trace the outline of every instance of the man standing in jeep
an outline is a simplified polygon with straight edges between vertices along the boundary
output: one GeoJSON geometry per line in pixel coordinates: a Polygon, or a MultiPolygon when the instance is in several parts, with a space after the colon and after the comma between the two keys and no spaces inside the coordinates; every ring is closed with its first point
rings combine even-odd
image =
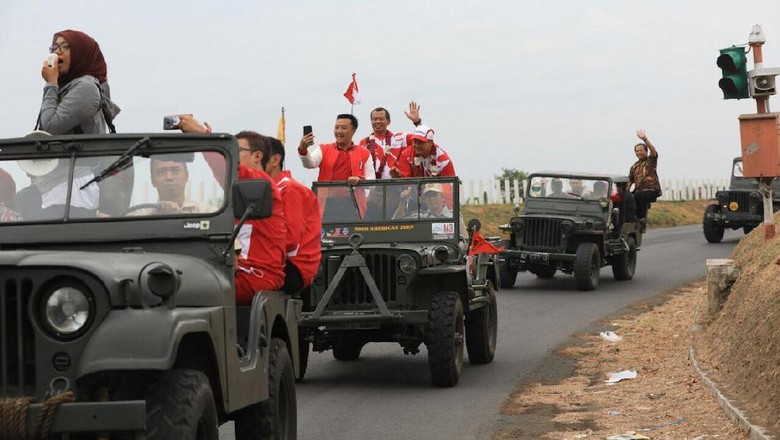
{"type": "Polygon", "coordinates": [[[629,171],[629,183],[634,185],[633,191],[636,202],[636,212],[637,218],[641,221],[645,219],[649,205],[661,196],[661,191],[660,182],[657,173],[658,154],[656,149],[647,137],[644,129],[639,129],[636,134],[639,139],[644,142],[634,145],[635,154],[638,159],[631,167],[629,171]]]}

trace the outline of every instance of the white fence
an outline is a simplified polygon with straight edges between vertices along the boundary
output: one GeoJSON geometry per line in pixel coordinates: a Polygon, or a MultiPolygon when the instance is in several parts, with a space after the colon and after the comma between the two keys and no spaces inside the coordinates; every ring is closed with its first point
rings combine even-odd
{"type": "MultiPolygon", "coordinates": [[[[487,179],[462,180],[460,198],[462,204],[502,204],[521,199],[525,193],[526,181],[487,179]]],[[[658,200],[670,201],[697,200],[714,198],[716,192],[728,188],[729,178],[723,178],[717,179],[709,178],[707,179],[661,179],[662,195],[658,200]]]]}

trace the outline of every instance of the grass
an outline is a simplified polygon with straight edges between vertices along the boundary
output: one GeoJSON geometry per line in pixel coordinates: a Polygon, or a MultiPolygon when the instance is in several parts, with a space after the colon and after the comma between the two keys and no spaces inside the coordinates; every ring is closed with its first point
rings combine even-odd
{"type": "MultiPolygon", "coordinates": [[[[692,201],[662,201],[653,203],[649,212],[648,228],[658,228],[697,224],[701,224],[704,211],[707,205],[711,204],[713,200],[696,200],[692,201]]],[[[491,205],[466,205],[461,208],[462,214],[466,222],[474,218],[479,219],[482,224],[482,236],[497,236],[502,234],[497,226],[507,223],[514,215],[512,205],[508,204],[493,204],[491,205]]]]}

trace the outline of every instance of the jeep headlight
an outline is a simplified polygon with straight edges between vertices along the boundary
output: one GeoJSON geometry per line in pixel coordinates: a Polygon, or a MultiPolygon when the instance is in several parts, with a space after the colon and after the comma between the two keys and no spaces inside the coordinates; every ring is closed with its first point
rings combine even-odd
{"type": "Polygon", "coordinates": [[[404,254],[399,257],[398,262],[398,267],[400,271],[406,274],[412,274],[416,272],[417,268],[417,263],[415,259],[410,255],[404,254]]]}
{"type": "Polygon", "coordinates": [[[728,205],[729,210],[733,212],[737,212],[739,209],[739,203],[736,201],[731,201],[728,205]]]}
{"type": "Polygon", "coordinates": [[[572,231],[574,228],[574,223],[570,221],[563,221],[560,226],[561,233],[564,235],[569,235],[572,231]]]}
{"type": "Polygon", "coordinates": [[[510,225],[512,229],[516,232],[522,232],[525,226],[525,222],[522,218],[516,218],[511,220],[510,225]]]}
{"type": "Polygon", "coordinates": [[[44,325],[56,336],[65,337],[72,337],[85,328],[91,316],[92,306],[89,294],[85,291],[75,286],[62,286],[53,290],[47,295],[43,297],[42,305],[43,321],[44,325]]]}

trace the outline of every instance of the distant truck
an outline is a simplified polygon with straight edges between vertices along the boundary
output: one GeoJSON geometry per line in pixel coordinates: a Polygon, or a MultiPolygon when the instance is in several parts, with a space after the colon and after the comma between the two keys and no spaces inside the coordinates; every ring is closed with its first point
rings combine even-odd
{"type": "MultiPolygon", "coordinates": [[[[755,178],[747,178],[743,176],[742,157],[735,157],[733,161],[729,189],[716,192],[717,202],[706,207],[703,219],[703,232],[706,240],[710,243],[720,243],[723,237],[725,229],[742,229],[746,235],[763,222],[763,198],[758,189],[758,184],[755,178]]],[[[773,213],[780,208],[780,181],[776,180],[772,184],[773,192],[773,213]]]]}
{"type": "Polygon", "coordinates": [[[260,180],[237,180],[237,142],[231,135],[129,134],[125,135],[61,136],[0,140],[0,167],[16,188],[0,206],[0,318],[0,396],[9,404],[0,408],[0,439],[25,438],[198,439],[217,440],[219,424],[235,420],[236,439],[286,439],[296,437],[295,373],[299,365],[297,324],[302,302],[281,292],[259,292],[250,306],[236,306],[234,285],[236,220],[266,218],[271,212],[270,182],[260,180]],[[183,190],[186,184],[185,210],[158,203],[158,192],[183,190]],[[116,194],[100,193],[107,187],[126,188],[130,204],[116,212],[116,194]],[[165,175],[152,186],[151,173],[165,175]],[[212,156],[215,169],[206,164],[205,156],[212,156]],[[121,185],[103,186],[113,180],[121,185]]]}

